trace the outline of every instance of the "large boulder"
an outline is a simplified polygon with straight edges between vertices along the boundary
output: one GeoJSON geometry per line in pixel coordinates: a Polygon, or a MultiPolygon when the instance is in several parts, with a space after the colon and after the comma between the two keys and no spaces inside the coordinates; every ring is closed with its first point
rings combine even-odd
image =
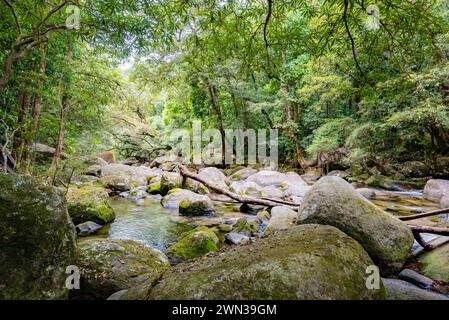
{"type": "Polygon", "coordinates": [[[103,225],[112,222],[115,218],[115,214],[113,208],[109,205],[108,200],[109,197],[107,192],[103,188],[91,185],[83,185],[79,187],[75,186],[70,187],[66,196],[67,200],[69,213],[73,221],[76,225],[84,222],[91,221],[103,225]]]}
{"type": "Polygon", "coordinates": [[[181,235],[180,240],[175,244],[169,248],[167,254],[174,260],[179,261],[191,259],[198,257],[217,250],[217,245],[219,240],[215,233],[210,229],[206,227],[199,227],[181,235]]]}
{"type": "Polygon", "coordinates": [[[449,196],[449,180],[437,179],[430,179],[426,184],[424,189],[423,196],[425,199],[433,201],[440,202],[445,196],[449,196]]]}
{"type": "Polygon", "coordinates": [[[291,209],[284,206],[279,206],[271,208],[271,217],[265,230],[264,234],[267,235],[273,232],[281,230],[285,230],[293,226],[295,222],[297,217],[297,213],[291,209]]]}
{"type": "Polygon", "coordinates": [[[214,211],[214,206],[211,200],[208,196],[202,195],[197,194],[191,191],[183,189],[172,189],[164,197],[161,202],[164,207],[174,209],[179,209],[180,214],[191,215],[195,215],[199,214],[210,213],[214,211]]]}
{"type": "Polygon", "coordinates": [[[65,286],[66,277],[69,275],[65,273],[67,267],[75,264],[75,229],[68,214],[65,198],[55,188],[38,184],[33,178],[24,176],[0,174],[0,247],[0,300],[5,299],[65,299],[68,295],[68,290],[65,286]]]}
{"type": "Polygon", "coordinates": [[[385,293],[381,283],[378,290],[371,290],[366,287],[367,277],[366,270],[373,263],[369,256],[357,242],[334,227],[314,225],[295,226],[284,232],[280,232],[258,240],[248,245],[242,245],[229,250],[223,254],[218,254],[196,261],[191,264],[180,264],[166,272],[156,286],[135,288],[124,294],[121,299],[180,299],[255,300],[277,299],[281,300],[344,299],[384,299],[385,293]]]}
{"type": "Polygon", "coordinates": [[[77,257],[77,264],[80,269],[81,277],[80,294],[89,294],[98,299],[105,299],[114,292],[138,285],[143,282],[155,283],[159,278],[170,266],[167,257],[159,251],[136,241],[128,240],[94,239],[87,239],[78,242],[77,257]]]}
{"type": "Polygon", "coordinates": [[[400,270],[408,255],[412,246],[414,238],[408,226],[395,217],[385,212],[367,200],[346,181],[337,177],[324,177],[318,181],[307,195],[299,209],[298,222],[302,224],[314,223],[331,225],[336,227],[359,242],[370,255],[373,260],[381,269],[384,274],[394,273],[400,270]]]}
{"type": "Polygon", "coordinates": [[[227,189],[228,188],[227,183],[229,180],[220,170],[214,167],[207,167],[199,170],[198,175],[201,178],[208,182],[209,182],[213,183],[221,188],[227,189]]]}

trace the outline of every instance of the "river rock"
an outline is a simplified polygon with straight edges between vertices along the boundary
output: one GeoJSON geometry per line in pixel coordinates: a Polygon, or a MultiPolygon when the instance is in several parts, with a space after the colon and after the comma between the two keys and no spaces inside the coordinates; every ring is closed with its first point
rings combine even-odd
{"type": "Polygon", "coordinates": [[[377,188],[394,191],[400,191],[403,190],[396,185],[395,185],[394,181],[393,181],[386,177],[379,174],[374,174],[367,179],[366,182],[367,185],[372,187],[377,188]]]}
{"type": "Polygon", "coordinates": [[[206,227],[201,226],[196,228],[181,235],[181,237],[179,241],[168,249],[167,253],[171,259],[177,261],[181,261],[195,258],[217,250],[217,245],[219,240],[215,233],[210,229],[206,227]]]}
{"type": "Polygon", "coordinates": [[[257,171],[256,169],[251,168],[247,167],[249,168],[244,168],[237,171],[230,176],[230,179],[233,180],[244,180],[248,178],[250,176],[258,172],[257,171]]]}
{"type": "Polygon", "coordinates": [[[449,244],[446,244],[429,252],[425,253],[420,257],[420,261],[423,267],[423,273],[427,276],[435,280],[444,282],[449,284],[449,244]]]}
{"type": "MultiPolygon", "coordinates": [[[[294,180],[299,181],[296,177],[292,175],[288,176],[286,174],[275,171],[269,170],[262,170],[254,174],[253,174],[246,179],[247,181],[256,183],[262,187],[271,186],[279,187],[285,185],[287,182],[287,180],[294,181],[294,180]]],[[[298,176],[300,180],[302,180],[299,175],[298,176]]]]}
{"type": "Polygon", "coordinates": [[[447,195],[449,195],[449,180],[437,179],[429,179],[426,184],[423,192],[423,196],[425,199],[437,202],[440,202],[442,198],[443,198],[447,195]]]}
{"type": "Polygon", "coordinates": [[[260,194],[262,197],[275,198],[276,198],[280,199],[284,197],[284,193],[280,188],[273,186],[265,186],[267,187],[263,187],[260,194]]]}
{"type": "Polygon", "coordinates": [[[229,179],[218,169],[214,167],[209,167],[205,168],[199,169],[198,176],[208,182],[214,183],[215,184],[221,188],[228,189],[227,181],[229,183],[229,179]]]}
{"type": "Polygon", "coordinates": [[[120,299],[190,299],[201,300],[205,299],[230,300],[262,300],[277,299],[281,300],[346,299],[384,299],[385,293],[382,284],[378,290],[369,290],[366,286],[366,268],[374,263],[357,242],[334,227],[315,225],[293,226],[287,231],[274,234],[266,238],[259,239],[250,244],[232,248],[224,254],[216,254],[189,264],[181,264],[167,271],[155,287],[151,288],[149,286],[131,289],[120,299]]]}
{"type": "Polygon", "coordinates": [[[96,299],[105,299],[115,292],[134,286],[136,286],[143,282],[148,282],[152,283],[156,282],[159,278],[170,266],[167,257],[159,251],[136,241],[128,240],[94,239],[87,239],[78,242],[78,254],[77,265],[79,266],[81,274],[81,290],[79,293],[94,295],[96,299]]]}
{"type": "Polygon", "coordinates": [[[449,208],[449,194],[447,194],[441,198],[440,203],[440,207],[443,208],[449,208]]]}
{"type": "Polygon", "coordinates": [[[253,221],[249,221],[245,218],[240,218],[233,226],[233,232],[239,233],[241,234],[249,237],[254,236],[257,234],[258,230],[257,224],[253,221]]]}
{"type": "Polygon", "coordinates": [[[167,194],[170,190],[178,188],[181,188],[183,183],[183,178],[179,173],[175,172],[164,172],[161,177],[160,184],[160,193],[163,195],[167,194]]]}
{"type": "Polygon", "coordinates": [[[408,282],[402,280],[392,279],[383,278],[382,281],[384,285],[386,292],[388,300],[449,300],[446,296],[422,289],[408,282]]]}
{"type": "Polygon", "coordinates": [[[96,223],[92,221],[88,221],[77,225],[75,228],[78,236],[80,237],[84,237],[89,236],[93,234],[98,230],[102,228],[103,226],[96,223]]]}
{"type": "Polygon", "coordinates": [[[400,171],[404,176],[409,177],[414,177],[418,178],[421,177],[425,177],[431,175],[431,168],[424,163],[425,162],[417,161],[408,161],[403,163],[402,163],[400,167],[400,171]]]}
{"type": "Polygon", "coordinates": [[[308,194],[299,209],[298,224],[315,223],[331,225],[336,227],[359,242],[365,249],[380,268],[384,274],[399,272],[412,246],[414,238],[408,226],[397,218],[385,212],[364,198],[346,181],[337,177],[324,177],[316,183],[308,194]]]}
{"type": "Polygon", "coordinates": [[[109,195],[103,188],[90,185],[85,185],[81,187],[76,187],[74,186],[70,187],[66,196],[67,200],[69,213],[74,223],[78,224],[89,221],[104,225],[111,222],[115,219],[115,215],[114,211],[108,202],[109,195]]]}
{"type": "Polygon", "coordinates": [[[67,267],[75,264],[75,241],[76,235],[74,226],[68,214],[64,195],[52,187],[39,184],[35,179],[27,176],[0,174],[0,300],[7,299],[38,299],[67,299],[68,291],[65,286],[65,281],[67,276],[65,272],[67,267]]]}
{"type": "Polygon", "coordinates": [[[104,176],[100,178],[100,181],[103,185],[105,187],[115,191],[122,192],[129,191],[132,187],[131,188],[131,183],[128,176],[121,176],[107,175],[109,176],[104,176]]]}
{"type": "Polygon", "coordinates": [[[167,208],[179,209],[179,213],[188,215],[193,214],[199,214],[210,213],[215,211],[214,206],[211,200],[208,196],[202,195],[197,194],[191,191],[183,189],[171,189],[168,193],[161,201],[162,205],[167,208]]]}
{"type": "Polygon", "coordinates": [[[234,181],[229,186],[232,192],[239,194],[239,195],[260,196],[262,189],[259,185],[254,182],[244,181],[234,181]]]}
{"type": "Polygon", "coordinates": [[[203,184],[197,181],[190,178],[188,178],[184,180],[183,188],[200,194],[209,194],[209,191],[207,187],[203,184]]]}
{"type": "Polygon", "coordinates": [[[410,282],[422,288],[427,289],[431,288],[433,286],[434,282],[433,280],[410,269],[404,269],[399,273],[398,277],[403,280],[410,282]]]}
{"type": "Polygon", "coordinates": [[[226,235],[226,241],[232,244],[238,245],[246,243],[251,239],[249,237],[243,234],[236,232],[231,232],[226,235]]]}
{"type": "Polygon", "coordinates": [[[284,206],[279,206],[271,208],[271,217],[265,230],[264,234],[267,235],[276,231],[285,230],[293,226],[297,217],[297,213],[291,209],[284,206]]]}
{"type": "Polygon", "coordinates": [[[373,189],[367,188],[359,188],[355,190],[360,193],[364,198],[369,199],[375,198],[376,194],[376,193],[373,189]]]}
{"type": "Polygon", "coordinates": [[[149,179],[159,174],[159,170],[154,170],[144,166],[130,166],[122,164],[108,164],[110,165],[103,166],[101,174],[103,181],[104,177],[111,176],[115,177],[118,181],[120,177],[125,183],[125,181],[129,184],[129,188],[133,188],[141,186],[146,186],[149,179]]]}

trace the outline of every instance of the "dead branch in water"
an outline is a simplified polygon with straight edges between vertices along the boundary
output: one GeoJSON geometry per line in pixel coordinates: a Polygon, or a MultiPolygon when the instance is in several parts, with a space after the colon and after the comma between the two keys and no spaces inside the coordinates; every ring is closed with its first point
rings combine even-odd
{"type": "Polygon", "coordinates": [[[400,217],[398,217],[400,220],[405,221],[413,220],[422,218],[436,215],[441,214],[449,214],[449,208],[445,208],[445,209],[436,210],[425,213],[400,217]]]}
{"type": "Polygon", "coordinates": [[[202,178],[197,174],[190,171],[182,164],[178,164],[177,166],[181,175],[185,177],[190,178],[199,182],[203,184],[210,189],[218,193],[223,194],[241,203],[260,205],[271,207],[279,206],[282,205],[290,207],[295,210],[300,205],[296,204],[287,202],[287,201],[271,199],[261,199],[248,196],[242,196],[220,187],[217,185],[206,180],[202,178]]]}
{"type": "Polygon", "coordinates": [[[424,250],[429,251],[435,249],[437,246],[432,245],[430,242],[425,242],[421,235],[423,233],[435,234],[445,236],[449,236],[449,228],[441,228],[437,227],[423,226],[409,225],[410,229],[411,229],[415,239],[424,249],[424,250]]]}

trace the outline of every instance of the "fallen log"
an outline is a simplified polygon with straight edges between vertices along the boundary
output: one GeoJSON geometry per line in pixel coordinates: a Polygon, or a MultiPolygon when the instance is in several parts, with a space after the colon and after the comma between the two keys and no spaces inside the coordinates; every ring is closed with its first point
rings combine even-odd
{"type": "Polygon", "coordinates": [[[419,244],[420,245],[425,249],[423,250],[429,251],[434,249],[437,247],[426,241],[425,242],[421,235],[421,233],[425,233],[434,234],[445,236],[449,236],[449,228],[432,227],[428,226],[423,226],[409,225],[409,226],[412,231],[414,237],[419,244]]]}
{"type": "Polygon", "coordinates": [[[282,205],[289,207],[295,211],[300,205],[281,200],[269,199],[271,200],[251,197],[249,196],[239,195],[223,188],[202,178],[197,174],[190,171],[182,164],[177,164],[177,169],[178,167],[180,173],[183,177],[190,178],[199,182],[203,184],[210,189],[218,193],[223,194],[241,203],[260,205],[271,207],[282,205]]]}
{"type": "Polygon", "coordinates": [[[407,221],[414,220],[422,218],[436,215],[441,214],[449,214],[449,208],[445,208],[445,209],[436,210],[425,213],[424,213],[413,215],[398,217],[401,221],[407,221]]]}
{"type": "Polygon", "coordinates": [[[410,227],[413,233],[418,233],[416,234],[424,233],[435,234],[445,236],[449,236],[449,228],[434,227],[428,226],[421,226],[411,225],[408,227],[410,227]]]}

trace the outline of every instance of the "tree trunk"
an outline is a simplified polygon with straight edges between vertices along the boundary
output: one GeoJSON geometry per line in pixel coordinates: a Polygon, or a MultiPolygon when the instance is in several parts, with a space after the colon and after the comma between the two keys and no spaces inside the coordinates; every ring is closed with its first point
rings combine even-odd
{"type": "Polygon", "coordinates": [[[17,118],[17,122],[16,127],[19,128],[16,135],[14,136],[13,143],[13,156],[15,160],[16,165],[20,164],[24,147],[24,132],[25,124],[29,115],[30,103],[30,94],[25,90],[19,94],[18,104],[20,109],[19,110],[17,118]]]}
{"type": "Polygon", "coordinates": [[[32,114],[32,118],[30,126],[25,143],[25,147],[23,151],[23,161],[20,167],[21,171],[25,173],[29,173],[29,168],[31,161],[30,154],[32,150],[32,145],[35,138],[38,130],[41,111],[42,101],[42,91],[44,83],[44,79],[46,67],[46,47],[40,49],[40,59],[38,75],[37,86],[37,92],[34,97],[33,110],[32,114]]]}
{"type": "Polygon", "coordinates": [[[222,157],[222,163],[224,166],[225,160],[225,133],[224,129],[223,122],[222,114],[218,99],[217,94],[216,88],[209,82],[208,83],[208,88],[211,99],[212,106],[214,111],[217,118],[220,133],[221,137],[221,141],[222,147],[221,145],[222,157]]]}
{"type": "Polygon", "coordinates": [[[55,151],[54,155],[50,169],[51,172],[56,171],[58,163],[60,159],[62,151],[64,140],[64,128],[65,114],[68,107],[68,98],[67,93],[65,93],[62,98],[60,113],[60,117],[59,130],[58,136],[57,143],[55,147],[55,151]]]}

